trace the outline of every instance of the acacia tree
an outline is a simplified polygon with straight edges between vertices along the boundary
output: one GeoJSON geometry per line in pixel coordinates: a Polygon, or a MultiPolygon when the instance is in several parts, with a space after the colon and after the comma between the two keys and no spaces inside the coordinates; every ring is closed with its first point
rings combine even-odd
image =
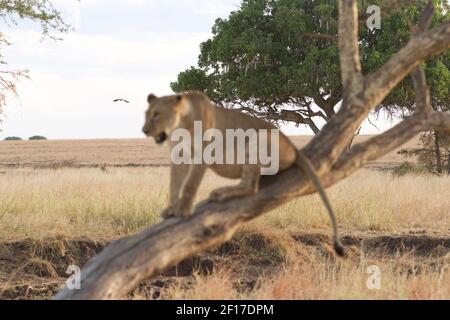
{"type": "Polygon", "coordinates": [[[445,172],[450,175],[450,134],[445,134],[437,131],[435,132],[428,132],[422,135],[420,139],[420,143],[421,147],[417,148],[400,150],[399,154],[409,157],[416,157],[419,163],[429,171],[441,175],[445,172]]]}
{"type": "MultiPolygon", "coordinates": [[[[11,27],[17,25],[20,20],[29,20],[40,24],[43,36],[58,40],[59,38],[52,34],[52,31],[63,33],[68,31],[70,26],[64,22],[59,11],[53,6],[50,0],[0,0],[0,17],[6,26],[11,27]]],[[[20,78],[28,78],[28,70],[10,70],[2,68],[0,70],[0,114],[6,103],[6,97],[8,93],[17,96],[17,89],[16,85],[20,78]]],[[[2,50],[7,46],[11,45],[11,41],[5,32],[0,32],[0,65],[3,66],[7,64],[2,54],[2,50]]]]}
{"type": "MultiPolygon", "coordinates": [[[[421,132],[431,130],[450,132],[450,115],[434,111],[430,105],[430,97],[424,71],[420,66],[424,60],[450,47],[450,20],[426,32],[433,16],[433,4],[429,5],[422,15],[410,41],[377,71],[366,75],[362,73],[358,43],[358,24],[357,5],[355,0],[339,0],[339,41],[341,72],[343,87],[343,105],[339,111],[302,151],[315,165],[318,174],[324,186],[329,187],[349,176],[366,164],[394,150],[421,132]],[[386,132],[348,150],[348,146],[355,132],[370,112],[411,72],[416,93],[417,111],[402,122],[386,132]]],[[[187,219],[174,218],[163,222],[135,235],[115,241],[94,258],[81,272],[81,290],[62,289],[55,298],[60,299],[111,299],[123,297],[137,286],[140,281],[157,275],[164,270],[195,254],[222,244],[231,238],[237,229],[245,223],[296,198],[315,192],[313,185],[304,173],[296,167],[292,168],[275,176],[262,178],[260,191],[252,196],[234,199],[221,203],[205,201],[196,207],[194,215],[187,219]]]]}
{"type": "MultiPolygon", "coordinates": [[[[328,0],[244,0],[240,8],[225,19],[217,19],[212,31],[214,37],[202,43],[198,65],[180,73],[176,82],[170,85],[176,93],[189,90],[199,90],[205,92],[215,102],[230,108],[236,108],[262,118],[277,121],[285,121],[308,126],[316,135],[319,131],[319,120],[327,122],[336,114],[336,106],[343,98],[340,73],[337,30],[338,26],[337,2],[328,0]]],[[[360,0],[358,19],[362,22],[359,35],[363,72],[369,73],[378,69],[409,40],[409,26],[416,20],[424,1],[360,0]],[[365,25],[369,16],[367,9],[369,4],[381,6],[382,28],[369,30],[365,25]]],[[[375,109],[379,111],[384,109],[393,115],[403,114],[414,107],[414,89],[410,80],[405,80],[375,109]]],[[[437,93],[441,99],[449,99],[450,77],[443,77],[445,73],[450,75],[450,59],[440,55],[425,65],[425,70],[436,92],[432,92],[433,98],[437,93]]],[[[449,17],[447,0],[435,0],[437,11],[433,22],[434,26],[449,17]]]]}

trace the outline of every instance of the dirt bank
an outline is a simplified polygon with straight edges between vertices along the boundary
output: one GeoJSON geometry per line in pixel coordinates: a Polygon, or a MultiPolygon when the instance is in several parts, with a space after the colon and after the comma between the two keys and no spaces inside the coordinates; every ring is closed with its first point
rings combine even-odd
{"type": "MultiPolygon", "coordinates": [[[[323,259],[334,259],[329,246],[329,236],[321,233],[300,233],[291,235],[274,232],[260,232],[242,231],[231,241],[212,251],[187,260],[176,267],[170,269],[156,279],[142,283],[130,297],[159,298],[165,289],[176,283],[183,282],[187,288],[193,280],[193,274],[210,274],[219,266],[233,270],[234,286],[243,291],[252,291],[259,278],[272,275],[282,268],[294,256],[301,256],[302,260],[310,259],[312,254],[323,259]]],[[[21,241],[0,243],[0,299],[48,299],[64,284],[67,277],[66,271],[69,265],[82,266],[107,245],[108,241],[96,241],[89,239],[73,239],[57,238],[53,239],[35,240],[29,239],[21,241]]],[[[400,235],[376,234],[374,235],[345,235],[342,242],[348,247],[349,260],[359,261],[362,256],[373,259],[397,259],[401,256],[407,255],[413,258],[414,265],[399,265],[406,272],[420,272],[420,268],[424,266],[437,268],[449,262],[450,244],[450,237],[444,235],[408,234],[400,235]]]]}

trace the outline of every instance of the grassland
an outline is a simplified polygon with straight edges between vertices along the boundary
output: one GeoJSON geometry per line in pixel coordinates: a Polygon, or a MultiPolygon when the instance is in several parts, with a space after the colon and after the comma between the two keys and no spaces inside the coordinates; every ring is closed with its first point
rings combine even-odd
{"type": "MultiPolygon", "coordinates": [[[[72,140],[38,141],[0,142],[0,171],[4,168],[32,168],[37,169],[69,167],[78,168],[98,167],[103,165],[119,167],[155,167],[169,165],[168,147],[157,147],[151,139],[125,139],[123,140],[72,140]]],[[[394,151],[372,164],[378,166],[392,166],[404,160],[394,151]]],[[[300,147],[306,144],[311,138],[306,136],[292,137],[295,144],[300,147]]],[[[355,144],[367,140],[369,136],[360,136],[355,139],[355,144]]],[[[404,147],[410,148],[417,145],[418,137],[404,147]]]]}
{"type": "MultiPolygon", "coordinates": [[[[328,246],[330,230],[327,216],[317,196],[306,197],[290,203],[248,224],[226,245],[195,257],[166,272],[159,278],[142,284],[130,297],[136,299],[160,298],[167,299],[346,299],[450,299],[450,178],[422,175],[397,178],[384,169],[397,165],[403,160],[394,152],[329,190],[349,254],[348,260],[335,260],[328,246]],[[369,290],[366,284],[368,279],[367,268],[372,265],[379,266],[383,283],[379,290],[369,290]]],[[[169,173],[164,149],[156,149],[152,143],[144,140],[112,141],[7,142],[0,145],[0,298],[13,299],[48,298],[64,283],[66,267],[71,264],[82,265],[112,240],[141,230],[159,221],[159,213],[166,204],[169,173]]],[[[208,174],[201,188],[198,199],[204,198],[216,187],[232,183],[208,174]]],[[[306,138],[297,138],[297,144],[305,144],[306,138]]]]}

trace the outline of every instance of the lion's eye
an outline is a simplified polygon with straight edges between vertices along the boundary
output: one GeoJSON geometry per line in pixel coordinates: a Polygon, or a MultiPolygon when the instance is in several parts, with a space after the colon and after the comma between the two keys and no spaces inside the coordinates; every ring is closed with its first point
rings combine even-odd
{"type": "Polygon", "coordinates": [[[157,112],[155,112],[153,116],[153,118],[154,120],[158,118],[160,114],[157,112]]]}

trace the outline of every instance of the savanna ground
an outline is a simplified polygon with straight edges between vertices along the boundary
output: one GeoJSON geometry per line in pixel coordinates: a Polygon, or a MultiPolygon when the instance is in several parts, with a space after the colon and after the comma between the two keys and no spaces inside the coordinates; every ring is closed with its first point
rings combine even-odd
{"type": "MultiPolygon", "coordinates": [[[[329,248],[330,228],[327,215],[317,195],[294,201],[248,224],[227,244],[188,260],[167,271],[158,278],[141,284],[129,297],[135,299],[450,299],[450,178],[422,175],[393,176],[390,170],[405,160],[394,152],[327,191],[337,213],[344,244],[348,247],[349,259],[336,259],[329,248]],[[371,291],[367,285],[370,275],[367,268],[376,265],[381,272],[381,288],[371,291]]],[[[65,283],[68,265],[83,265],[112,240],[141,230],[159,221],[159,213],[166,206],[169,176],[167,148],[157,148],[150,140],[105,140],[101,141],[64,141],[0,142],[0,299],[48,299],[65,283]]],[[[205,198],[213,188],[230,183],[209,173],[201,188],[198,199],[205,198]]],[[[299,146],[308,141],[304,136],[295,139],[299,146]]],[[[409,147],[416,145],[417,140],[411,142],[409,147]]]]}

